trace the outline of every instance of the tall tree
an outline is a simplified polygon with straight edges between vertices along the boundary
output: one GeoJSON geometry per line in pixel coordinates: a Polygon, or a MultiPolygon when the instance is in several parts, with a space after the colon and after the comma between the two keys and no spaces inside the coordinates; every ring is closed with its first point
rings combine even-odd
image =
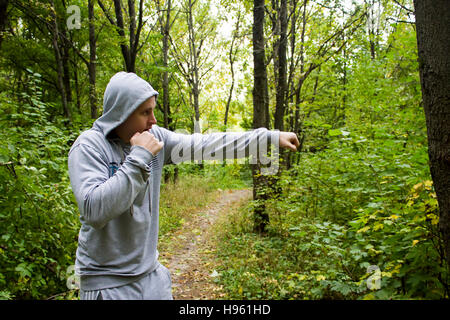
{"type": "Polygon", "coordinates": [[[67,89],[67,84],[65,80],[67,73],[65,66],[65,53],[63,56],[63,50],[61,50],[61,43],[62,41],[66,42],[65,39],[61,40],[61,34],[59,30],[59,23],[57,15],[57,11],[53,0],[50,1],[51,7],[50,13],[52,20],[52,27],[48,28],[51,30],[52,38],[52,43],[56,62],[57,70],[57,82],[58,88],[61,94],[61,99],[63,107],[65,114],[70,122],[72,122],[72,112],[69,103],[69,99],[68,88],[70,92],[70,85],[67,89]]]}
{"type": "MultiPolygon", "coordinates": [[[[361,10],[361,7],[357,6],[353,9],[353,12],[348,13],[346,18],[342,24],[337,24],[333,29],[326,32],[321,39],[316,39],[318,45],[314,50],[308,49],[312,53],[306,56],[306,31],[308,28],[308,24],[311,19],[311,14],[308,15],[307,11],[309,2],[308,0],[304,0],[299,9],[301,17],[300,24],[301,28],[299,46],[299,52],[293,65],[299,67],[290,70],[298,70],[299,72],[289,77],[293,83],[288,87],[289,91],[287,99],[295,98],[292,108],[289,109],[290,115],[294,114],[292,122],[293,127],[290,129],[299,135],[303,139],[301,132],[302,122],[300,118],[300,107],[302,100],[302,90],[305,82],[314,71],[319,68],[333,57],[337,56],[346,46],[350,38],[344,37],[344,33],[352,34],[361,27],[367,16],[365,10],[361,10]]],[[[291,39],[290,50],[296,50],[297,43],[291,39]]],[[[315,12],[319,14],[324,10],[320,4],[315,12]]],[[[288,155],[286,164],[289,168],[292,155],[288,155]]],[[[330,14],[330,20],[333,21],[333,15],[330,14]]],[[[333,11],[337,8],[326,8],[333,11]]],[[[295,156],[299,156],[298,152],[295,156]]]]}
{"type": "Polygon", "coordinates": [[[275,29],[280,36],[276,42],[274,56],[276,56],[277,65],[275,66],[277,70],[276,97],[276,106],[274,118],[274,128],[281,131],[284,130],[284,117],[286,105],[287,81],[287,29],[288,25],[287,6],[287,0],[281,0],[279,8],[277,5],[277,16],[275,29]]]}
{"type": "Polygon", "coordinates": [[[135,0],[128,0],[128,9],[127,11],[122,8],[122,0],[113,0],[114,4],[114,9],[116,20],[114,20],[108,10],[104,5],[102,1],[98,0],[99,5],[105,14],[108,20],[116,29],[121,39],[120,47],[124,60],[126,72],[136,72],[136,59],[137,55],[145,43],[140,44],[140,37],[145,21],[143,21],[143,0],[139,0],[138,11],[136,16],[135,0]],[[126,22],[129,21],[128,30],[128,45],[127,42],[127,37],[125,29],[126,27],[126,22]],[[124,10],[128,14],[128,18],[126,21],[124,14],[124,10]]]}
{"type": "MultiPolygon", "coordinates": [[[[182,5],[182,11],[184,15],[187,31],[175,40],[171,35],[170,39],[172,52],[179,70],[187,84],[189,88],[189,93],[190,103],[194,110],[195,124],[199,125],[200,115],[200,96],[202,88],[202,82],[207,74],[211,71],[214,65],[210,56],[214,48],[213,44],[216,28],[216,24],[209,13],[209,4],[196,0],[186,0],[182,5]]],[[[198,132],[199,127],[193,129],[198,132]]]]}
{"type": "MultiPolygon", "coordinates": [[[[267,97],[267,74],[265,56],[264,23],[265,13],[264,4],[265,0],[254,0],[253,15],[253,49],[254,71],[253,104],[253,128],[267,127],[269,120],[269,115],[266,106],[268,104],[267,97]]],[[[258,160],[257,163],[252,165],[253,189],[253,199],[255,200],[254,215],[254,228],[255,232],[264,233],[269,221],[269,217],[265,207],[265,201],[268,197],[266,192],[267,182],[266,177],[261,174],[261,165],[258,160]]]]}
{"type": "Polygon", "coordinates": [[[235,76],[234,63],[236,62],[238,49],[240,44],[236,43],[240,37],[240,25],[242,22],[242,16],[240,11],[238,11],[237,14],[235,26],[234,30],[233,30],[231,43],[228,55],[230,65],[231,77],[231,84],[227,101],[225,111],[224,122],[224,126],[227,127],[228,117],[229,111],[234,89],[235,83],[235,76]]]}
{"type": "Polygon", "coordinates": [[[380,35],[380,18],[382,9],[381,6],[381,1],[377,0],[365,0],[365,4],[366,4],[368,8],[366,12],[367,16],[367,29],[369,37],[370,52],[372,60],[376,58],[377,51],[378,47],[378,39],[380,35]]]}
{"type": "Polygon", "coordinates": [[[89,77],[89,98],[91,114],[91,118],[93,119],[97,118],[98,114],[97,102],[96,83],[96,43],[95,28],[94,5],[94,0],[88,0],[88,8],[89,30],[89,39],[90,57],[88,65],[89,77]]]}
{"type": "Polygon", "coordinates": [[[9,0],[0,0],[0,49],[3,38],[3,34],[5,27],[7,23],[7,13],[9,0]]]}
{"type": "MultiPolygon", "coordinates": [[[[166,1],[166,6],[162,7],[160,1],[156,0],[156,5],[158,13],[158,21],[161,33],[163,37],[162,40],[162,51],[163,59],[162,63],[164,70],[161,75],[162,79],[162,105],[164,127],[175,131],[175,124],[172,119],[170,104],[170,99],[169,95],[170,91],[169,84],[170,81],[169,76],[169,53],[170,31],[176,20],[176,15],[173,19],[170,14],[174,11],[171,0],[166,1]]],[[[173,172],[173,179],[175,183],[177,180],[179,167],[175,165],[173,172]]],[[[171,175],[171,171],[164,171],[164,179],[167,183],[171,175]]]]}
{"type": "Polygon", "coordinates": [[[439,228],[443,237],[447,264],[450,268],[450,54],[450,5],[448,0],[414,0],[416,22],[419,66],[424,108],[427,126],[429,163],[440,211],[439,228]]]}
{"type": "Polygon", "coordinates": [[[164,8],[162,8],[159,0],[157,0],[156,5],[158,13],[158,21],[161,33],[163,37],[162,40],[162,49],[163,61],[162,61],[164,70],[162,73],[162,92],[164,123],[164,128],[169,128],[172,121],[171,115],[169,93],[169,64],[168,66],[169,54],[170,30],[173,24],[176,20],[176,18],[171,20],[171,14],[173,10],[172,4],[171,0],[168,0],[164,8]]]}

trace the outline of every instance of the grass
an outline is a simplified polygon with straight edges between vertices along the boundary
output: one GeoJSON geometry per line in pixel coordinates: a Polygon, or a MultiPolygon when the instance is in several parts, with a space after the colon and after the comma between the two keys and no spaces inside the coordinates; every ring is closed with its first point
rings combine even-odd
{"type": "Polygon", "coordinates": [[[314,242],[317,232],[313,226],[317,221],[303,217],[302,232],[286,232],[286,226],[280,228],[280,215],[272,208],[268,208],[271,222],[267,235],[260,235],[253,232],[251,203],[247,203],[228,214],[226,219],[219,220],[214,229],[218,271],[220,275],[216,281],[224,290],[226,294],[225,299],[247,299],[251,300],[272,299],[310,299],[327,298],[336,299],[343,298],[335,293],[331,294],[323,285],[329,276],[326,271],[332,266],[324,262],[331,260],[325,253],[326,246],[320,246],[314,251],[309,245],[314,242]]]}

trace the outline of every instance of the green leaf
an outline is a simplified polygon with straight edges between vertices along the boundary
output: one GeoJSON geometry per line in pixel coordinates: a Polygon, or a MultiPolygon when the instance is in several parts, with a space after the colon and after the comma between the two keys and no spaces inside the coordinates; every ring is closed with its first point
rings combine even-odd
{"type": "Polygon", "coordinates": [[[330,137],[342,135],[342,131],[338,129],[332,129],[328,131],[328,134],[330,137]]]}
{"type": "Polygon", "coordinates": [[[15,271],[19,272],[22,278],[23,277],[31,277],[32,275],[32,265],[30,265],[24,262],[25,263],[20,263],[17,267],[16,265],[15,271]]]}

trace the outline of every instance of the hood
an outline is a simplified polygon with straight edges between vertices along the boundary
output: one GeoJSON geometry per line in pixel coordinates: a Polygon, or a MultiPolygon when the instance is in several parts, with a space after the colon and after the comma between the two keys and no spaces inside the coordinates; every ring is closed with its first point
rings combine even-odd
{"type": "Polygon", "coordinates": [[[107,137],[115,128],[121,124],[146,100],[153,96],[157,99],[158,92],[154,90],[148,82],[133,73],[121,72],[117,72],[110,80],[104,92],[103,105],[103,111],[102,116],[95,121],[93,127],[99,130],[107,137]]]}

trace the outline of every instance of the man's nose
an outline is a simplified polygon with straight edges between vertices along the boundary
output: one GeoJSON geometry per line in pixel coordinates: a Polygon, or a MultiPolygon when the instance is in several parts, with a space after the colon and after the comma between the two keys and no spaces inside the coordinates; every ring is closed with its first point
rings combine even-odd
{"type": "Polygon", "coordinates": [[[157,121],[154,114],[152,113],[148,120],[149,124],[156,124],[157,122],[157,121]]]}

